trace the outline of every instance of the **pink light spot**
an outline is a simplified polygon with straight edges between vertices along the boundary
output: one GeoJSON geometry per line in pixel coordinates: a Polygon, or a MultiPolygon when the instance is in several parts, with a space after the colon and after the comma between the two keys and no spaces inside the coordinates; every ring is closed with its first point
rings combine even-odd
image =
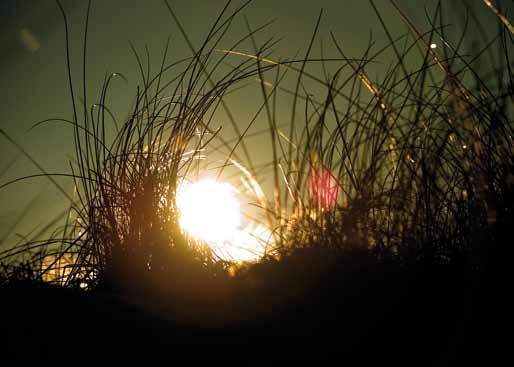
{"type": "Polygon", "coordinates": [[[331,171],[323,167],[311,167],[309,171],[308,182],[308,186],[310,197],[314,204],[323,209],[331,209],[336,205],[339,191],[339,182],[338,180],[331,171]]]}

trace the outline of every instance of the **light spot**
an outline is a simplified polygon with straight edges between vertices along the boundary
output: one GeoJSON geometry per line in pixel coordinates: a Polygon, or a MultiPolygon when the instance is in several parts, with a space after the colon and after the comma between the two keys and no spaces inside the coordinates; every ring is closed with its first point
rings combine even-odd
{"type": "Polygon", "coordinates": [[[26,49],[32,52],[38,51],[41,46],[40,42],[38,40],[34,34],[29,30],[25,28],[24,27],[21,31],[20,29],[19,36],[20,40],[26,49]]]}
{"type": "Polygon", "coordinates": [[[178,187],[176,200],[178,209],[180,213],[180,224],[183,230],[196,239],[208,242],[222,242],[229,241],[241,223],[241,214],[239,204],[236,195],[237,190],[232,185],[212,179],[204,179],[196,182],[184,182],[178,187]]]}
{"type": "Polygon", "coordinates": [[[195,239],[205,242],[221,260],[240,262],[257,260],[262,257],[273,240],[272,233],[264,225],[252,223],[243,223],[241,209],[237,189],[228,183],[208,178],[193,182],[183,182],[178,186],[176,201],[180,216],[179,221],[182,230],[195,239]]]}

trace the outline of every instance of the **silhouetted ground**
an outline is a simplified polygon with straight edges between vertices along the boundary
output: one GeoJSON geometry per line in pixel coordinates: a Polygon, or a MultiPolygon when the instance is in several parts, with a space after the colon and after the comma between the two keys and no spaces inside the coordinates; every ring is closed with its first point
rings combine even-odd
{"type": "Polygon", "coordinates": [[[285,359],[330,359],[340,363],[423,366],[466,365],[479,362],[490,366],[506,354],[507,335],[500,334],[506,321],[506,279],[508,271],[506,258],[489,258],[484,270],[470,269],[469,265],[417,265],[401,266],[393,264],[351,266],[351,262],[330,261],[307,254],[312,261],[296,267],[294,257],[287,263],[262,265],[215,291],[175,292],[159,297],[146,295],[118,296],[99,291],[87,294],[42,284],[22,283],[1,288],[1,347],[0,359],[21,362],[91,361],[95,363],[107,360],[158,362],[179,359],[207,360],[212,359],[240,359],[259,363],[285,359]]]}

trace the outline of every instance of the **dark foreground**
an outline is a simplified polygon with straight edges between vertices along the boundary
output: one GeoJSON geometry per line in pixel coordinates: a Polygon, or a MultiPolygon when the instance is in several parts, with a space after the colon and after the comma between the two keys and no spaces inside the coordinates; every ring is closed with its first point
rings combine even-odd
{"type": "Polygon", "coordinates": [[[119,296],[100,291],[87,294],[42,284],[22,283],[6,286],[0,290],[0,360],[49,363],[122,361],[162,362],[183,359],[199,360],[236,359],[259,363],[287,359],[330,359],[339,363],[423,366],[450,366],[476,364],[493,365],[506,355],[507,336],[502,331],[506,322],[506,276],[511,273],[504,265],[508,261],[499,258],[478,269],[468,264],[427,266],[419,264],[401,267],[395,264],[375,266],[325,268],[322,262],[296,274],[269,273],[263,282],[248,276],[232,292],[220,291],[206,296],[204,292],[175,292],[166,299],[119,296]]]}

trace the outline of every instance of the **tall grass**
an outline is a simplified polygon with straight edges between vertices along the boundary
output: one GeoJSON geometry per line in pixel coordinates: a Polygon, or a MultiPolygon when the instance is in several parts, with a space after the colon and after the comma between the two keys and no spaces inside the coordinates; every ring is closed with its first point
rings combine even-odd
{"type": "MultiPolygon", "coordinates": [[[[510,32],[501,23],[495,41],[482,47],[465,37],[469,19],[456,43],[447,36],[440,3],[429,18],[431,28],[427,31],[418,29],[395,2],[390,2],[408,27],[409,33],[395,40],[374,2],[370,2],[389,40],[387,47],[376,50],[371,45],[358,61],[349,59],[335,34],[331,34],[332,43],[342,58],[338,70],[324,79],[309,74],[304,67],[292,70],[296,76],[296,89],[287,91],[293,95],[292,117],[285,151],[273,144],[275,182],[282,178],[284,191],[276,183],[275,218],[286,212],[280,243],[284,252],[303,246],[326,246],[340,249],[356,247],[368,249],[380,258],[393,257],[401,261],[449,262],[464,258],[483,234],[498,223],[507,224],[512,218],[513,143],[512,138],[512,82],[510,32]],[[326,172],[325,183],[338,183],[338,187],[325,187],[323,195],[340,195],[337,205],[327,205],[312,188],[312,180],[318,180],[312,168],[326,172]],[[374,61],[383,61],[382,57],[391,61],[383,79],[373,80],[366,71],[374,61]],[[325,87],[324,95],[314,95],[303,87],[306,78],[325,87]],[[484,70],[484,53],[498,53],[486,62],[491,66],[484,70]],[[298,114],[301,99],[303,116],[298,114]]],[[[277,139],[274,96],[280,86],[277,82],[269,93],[263,78],[261,84],[273,141],[277,139]]],[[[257,57],[258,65],[265,62],[257,57]]]]}
{"type": "MultiPolygon", "coordinates": [[[[117,73],[106,76],[96,103],[87,100],[87,20],[85,29],[82,78],[85,89],[79,91],[73,86],[68,43],[66,47],[73,118],[61,120],[74,128],[75,160],[68,175],[76,187],[64,227],[48,240],[27,242],[1,253],[4,263],[21,258],[39,279],[56,267],[66,254],[73,254],[74,260],[63,265],[72,269],[58,281],[70,286],[122,288],[140,284],[145,279],[177,279],[189,274],[202,280],[225,276],[230,264],[218,258],[207,245],[186,237],[179,228],[175,198],[179,182],[200,167],[208,149],[223,151],[224,163],[217,173],[221,176],[227,166],[235,164],[254,180],[255,206],[262,210],[262,217],[275,236],[269,255],[275,262],[306,249],[316,252],[332,251],[349,256],[364,254],[374,261],[449,263],[461,261],[492,239],[500,243],[493,230],[512,221],[514,162],[512,104],[511,33],[501,22],[494,42],[479,46],[481,42],[467,38],[467,30],[477,18],[467,18],[460,37],[448,37],[441,3],[429,17],[430,29],[419,29],[393,0],[391,4],[409,31],[395,39],[373,0],[369,2],[390,42],[380,49],[371,42],[362,56],[351,59],[336,34],[329,34],[334,58],[313,56],[322,15],[318,19],[304,55],[292,60],[272,60],[270,55],[275,45],[273,38],[259,45],[255,35],[268,25],[253,29],[246,19],[247,34],[227,48],[221,43],[246,4],[233,8],[230,0],[218,15],[200,47],[195,48],[171,6],[166,3],[171,16],[187,43],[192,56],[168,63],[169,44],[165,45],[159,70],[151,71],[149,50],[142,55],[133,47],[142,80],[129,119],[118,124],[110,112],[107,102],[111,84],[125,77],[117,73]],[[250,80],[262,97],[254,117],[242,130],[224,98],[250,80]],[[266,122],[272,156],[268,171],[260,171],[246,143],[250,131],[259,119],[266,122]],[[236,133],[236,140],[225,140],[211,122],[221,110],[236,133]],[[285,128],[278,116],[283,100],[292,103],[291,113],[285,128]],[[274,194],[265,199],[256,183],[266,177],[271,181],[274,194]],[[388,61],[387,73],[373,79],[369,71],[374,63],[388,61]]],[[[6,265],[4,273],[11,278],[24,267],[6,265]]],[[[65,23],[65,40],[69,40],[66,12],[58,1],[65,23]]]]}

